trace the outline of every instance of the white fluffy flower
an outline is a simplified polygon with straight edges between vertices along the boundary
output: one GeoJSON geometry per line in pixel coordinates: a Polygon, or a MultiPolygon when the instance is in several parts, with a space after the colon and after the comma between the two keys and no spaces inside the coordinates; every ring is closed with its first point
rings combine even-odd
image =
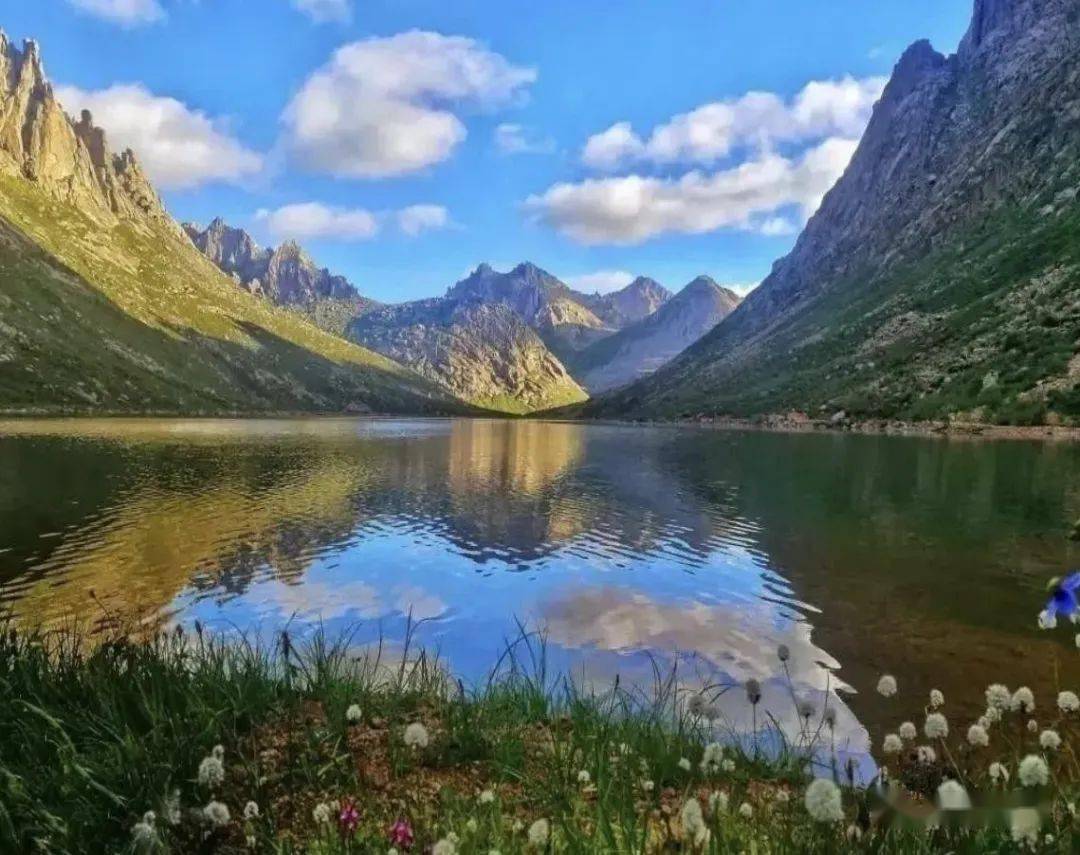
{"type": "Polygon", "coordinates": [[[924,745],[918,747],[916,750],[916,755],[918,762],[928,765],[936,762],[937,756],[935,750],[930,746],[924,745]]]}
{"type": "Polygon", "coordinates": [[[1080,649],[1080,633],[1078,633],[1075,637],[1074,641],[1078,649],[1079,647],[1080,649]]]}
{"type": "Polygon", "coordinates": [[[1049,769],[1044,759],[1037,755],[1027,755],[1020,763],[1018,769],[1018,777],[1021,784],[1026,787],[1045,786],[1049,781],[1049,769]]]}
{"type": "Polygon", "coordinates": [[[891,697],[897,694],[898,686],[896,679],[891,675],[886,674],[880,677],[877,686],[877,690],[879,694],[885,697],[891,697]]]}
{"type": "Polygon", "coordinates": [[[688,711],[693,715],[699,717],[703,715],[706,705],[706,701],[703,695],[699,694],[694,694],[689,700],[687,704],[688,711]]]}
{"type": "Polygon", "coordinates": [[[992,684],[986,690],[985,695],[988,707],[1001,711],[1009,709],[1011,703],[1012,695],[1008,688],[1002,684],[992,684]]]}
{"type": "Polygon", "coordinates": [[[995,706],[988,706],[984,714],[984,716],[989,722],[994,723],[1000,722],[1002,718],[1002,709],[995,706]]]}
{"type": "Polygon", "coordinates": [[[492,804],[495,800],[495,794],[493,790],[489,789],[486,789],[479,794],[479,802],[482,804],[492,804]]]}
{"type": "Polygon", "coordinates": [[[944,705],[945,702],[943,693],[937,689],[931,689],[929,696],[929,704],[932,709],[937,709],[944,705]]]}
{"type": "Polygon", "coordinates": [[[723,747],[719,742],[714,742],[706,745],[700,767],[706,773],[718,771],[723,760],[723,747]]]}
{"type": "Polygon", "coordinates": [[[535,848],[542,849],[547,846],[550,836],[550,825],[547,819],[538,819],[530,825],[527,835],[529,844],[535,848]]]}
{"type": "Polygon", "coordinates": [[[970,809],[972,805],[970,798],[965,788],[957,781],[951,779],[943,782],[939,787],[937,791],[938,804],[941,809],[949,811],[966,810],[970,809]]]}
{"type": "Polygon", "coordinates": [[[1003,784],[1008,782],[1010,775],[1007,767],[1003,764],[999,762],[992,762],[989,767],[989,773],[990,777],[994,782],[1003,784]]]}
{"type": "Polygon", "coordinates": [[[975,747],[987,747],[989,744],[989,735],[985,727],[979,724],[973,724],[968,730],[967,735],[967,739],[970,744],[975,747]]]}
{"type": "Polygon", "coordinates": [[[884,737],[883,746],[883,752],[886,754],[897,754],[902,750],[903,746],[901,738],[895,734],[888,734],[884,737]]]}
{"type": "Polygon", "coordinates": [[[655,789],[655,784],[653,780],[647,779],[641,782],[641,786],[644,792],[650,793],[655,789]]]}
{"type": "Polygon", "coordinates": [[[704,819],[700,804],[696,798],[691,798],[684,805],[680,813],[680,818],[684,839],[691,842],[696,848],[703,848],[709,841],[710,833],[704,819]]]}
{"type": "Polygon", "coordinates": [[[352,704],[347,709],[345,715],[347,721],[352,724],[359,723],[362,719],[363,715],[361,707],[357,704],[352,704]]]}
{"type": "Polygon", "coordinates": [[[212,789],[218,787],[224,782],[225,776],[223,761],[222,757],[215,753],[203,758],[200,763],[198,769],[197,778],[199,783],[212,789]]]}
{"type": "Polygon", "coordinates": [[[243,811],[243,819],[250,821],[256,819],[260,816],[260,810],[258,805],[255,801],[249,800],[245,805],[243,811]]]}
{"type": "Polygon", "coordinates": [[[591,777],[590,773],[586,770],[583,769],[578,772],[577,776],[577,780],[579,784],[588,785],[591,781],[591,777]]]}
{"type": "Polygon", "coordinates": [[[175,826],[180,824],[182,817],[180,792],[177,788],[171,795],[166,798],[164,805],[164,810],[165,820],[170,826],[175,826]]]}
{"type": "Polygon", "coordinates": [[[906,721],[901,724],[898,730],[899,736],[906,741],[914,740],[917,736],[917,729],[914,723],[909,721],[906,721]]]}
{"type": "Polygon", "coordinates": [[[403,738],[406,746],[415,749],[422,749],[427,747],[429,743],[429,734],[427,728],[421,723],[415,722],[408,725],[405,730],[403,738]]]}
{"type": "Polygon", "coordinates": [[[842,820],[844,815],[840,788],[832,781],[824,778],[817,778],[807,788],[804,799],[807,810],[813,819],[819,822],[836,822],[842,820]]]}
{"type": "Polygon", "coordinates": [[[729,758],[725,758],[721,763],[721,767],[724,772],[735,772],[736,764],[734,760],[729,758]]]}
{"type": "Polygon", "coordinates": [[[1063,691],[1058,694],[1057,704],[1060,710],[1065,713],[1071,713],[1080,710],[1080,698],[1075,692],[1069,691],[1063,691]]]}
{"type": "Polygon", "coordinates": [[[722,791],[718,791],[710,794],[709,799],[709,808],[710,814],[715,815],[726,812],[729,805],[729,798],[726,792],[722,791]]]}
{"type": "Polygon", "coordinates": [[[210,801],[203,809],[203,816],[209,824],[215,827],[222,827],[228,824],[231,818],[228,807],[222,803],[217,801],[210,801]]]}
{"type": "Polygon", "coordinates": [[[312,815],[314,821],[319,825],[331,823],[332,810],[329,804],[324,802],[320,802],[313,808],[312,815]]]}
{"type": "Polygon", "coordinates": [[[1039,613],[1037,620],[1037,626],[1041,629],[1054,629],[1057,625],[1057,618],[1055,613],[1045,609],[1039,613]]]}
{"type": "Polygon", "coordinates": [[[147,811],[139,822],[135,823],[131,830],[133,846],[137,849],[154,849],[158,843],[158,836],[155,828],[156,816],[153,811],[147,811]]]}
{"type": "Polygon", "coordinates": [[[1030,719],[1027,723],[1027,728],[1029,732],[1033,733],[1037,733],[1039,728],[1038,723],[1035,719],[1030,719]]]}
{"type": "Polygon", "coordinates": [[[1033,712],[1035,708],[1035,702],[1033,693],[1031,689],[1027,687],[1021,687],[1014,692],[1011,698],[1010,705],[1010,709],[1027,713],[1033,712]]]}
{"type": "Polygon", "coordinates": [[[431,850],[432,855],[456,855],[457,851],[457,844],[455,840],[449,837],[438,840],[433,846],[431,850]]]}
{"type": "Polygon", "coordinates": [[[692,765],[689,759],[682,757],[678,762],[678,767],[684,771],[690,771],[692,765]]]}
{"type": "Polygon", "coordinates": [[[739,808],[739,813],[743,818],[748,819],[753,816],[753,809],[751,805],[747,802],[743,802],[739,808]]]}
{"type": "Polygon", "coordinates": [[[943,739],[947,737],[949,732],[948,724],[945,716],[940,713],[932,713],[927,716],[924,726],[924,730],[925,736],[929,739],[943,739]]]}
{"type": "Polygon", "coordinates": [[[1012,838],[1014,842],[1032,847],[1036,847],[1041,824],[1041,818],[1038,810],[1031,808],[1019,808],[1011,811],[1010,818],[1010,829],[1012,838]]]}
{"type": "Polygon", "coordinates": [[[1046,750],[1057,750],[1060,746],[1062,741],[1058,732],[1052,729],[1047,729],[1042,731],[1039,737],[1039,743],[1042,748],[1046,750]]]}

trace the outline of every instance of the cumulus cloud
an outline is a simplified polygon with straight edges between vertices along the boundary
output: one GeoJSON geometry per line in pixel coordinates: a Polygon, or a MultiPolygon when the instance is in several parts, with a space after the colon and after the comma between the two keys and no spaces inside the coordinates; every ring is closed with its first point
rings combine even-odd
{"type": "Polygon", "coordinates": [[[368,240],[379,234],[385,224],[395,225],[403,234],[414,237],[424,232],[448,227],[451,221],[447,209],[439,205],[417,204],[395,211],[376,212],[361,208],[336,207],[317,202],[302,202],[283,206],[275,210],[261,209],[256,213],[256,219],[264,223],[274,237],[280,239],[326,239],[342,241],[368,240]]]}
{"type": "Polygon", "coordinates": [[[502,123],[495,128],[494,139],[497,149],[504,154],[547,154],[553,152],[555,148],[555,141],[550,137],[538,136],[520,124],[510,123],[502,123]]]}
{"type": "Polygon", "coordinates": [[[424,204],[408,206],[396,213],[396,218],[399,229],[406,235],[415,236],[425,231],[444,229],[450,224],[449,214],[446,208],[438,205],[424,204]]]}
{"type": "Polygon", "coordinates": [[[76,116],[85,109],[91,112],[97,125],[104,128],[113,147],[133,149],[152,179],[161,187],[168,189],[185,189],[216,181],[234,182],[259,172],[263,165],[263,156],[246,148],[228,132],[223,123],[170,97],[157,96],[138,84],[112,86],[104,90],[87,91],[71,86],[57,87],[57,96],[68,112],[76,116]]]}
{"type": "Polygon", "coordinates": [[[860,136],[887,81],[882,76],[859,80],[849,76],[839,80],[809,82],[794,98],[786,101],[772,92],[750,92],[740,98],[706,104],[654,128],[646,139],[639,136],[628,122],[620,122],[588,139],[582,153],[582,161],[591,168],[613,172],[630,164],[646,162],[657,164],[686,163],[711,164],[727,156],[740,146],[767,148],[777,143],[806,141],[833,136],[849,138],[860,136]]]}
{"type": "Polygon", "coordinates": [[[525,207],[534,217],[585,244],[607,243],[632,244],[666,233],[700,234],[725,227],[776,233],[779,211],[795,206],[804,220],[817,209],[822,199],[846,167],[858,144],[852,139],[830,138],[794,159],[768,152],[733,168],[710,173],[695,170],[677,178],[632,175],[585,180],[579,183],[561,183],[527,199],[525,207]]]}
{"type": "Polygon", "coordinates": [[[283,114],[289,147],[307,167],[341,177],[385,177],[413,172],[447,159],[468,133],[458,113],[467,109],[488,109],[515,101],[536,78],[535,70],[512,65],[507,59],[468,38],[421,31],[412,31],[388,37],[356,41],[337,50],[329,62],[308,78],[283,114]]]}
{"type": "Polygon", "coordinates": [[[574,289],[584,293],[609,293],[620,290],[630,284],[636,278],[632,273],[621,270],[601,270],[593,272],[566,277],[565,282],[574,289]]]}
{"type": "Polygon", "coordinates": [[[346,23],[352,19],[352,8],[350,0],[291,0],[293,7],[305,14],[318,23],[331,22],[346,23]]]}
{"type": "Polygon", "coordinates": [[[69,4],[78,9],[92,15],[122,26],[129,27],[150,23],[161,19],[166,15],[157,0],[68,0],[69,4]]]}

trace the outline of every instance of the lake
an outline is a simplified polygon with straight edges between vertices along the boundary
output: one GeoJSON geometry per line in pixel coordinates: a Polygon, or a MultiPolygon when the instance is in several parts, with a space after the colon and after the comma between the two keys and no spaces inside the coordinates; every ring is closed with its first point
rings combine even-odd
{"type": "MultiPolygon", "coordinates": [[[[299,635],[315,627],[354,632],[356,643],[401,644],[411,614],[418,642],[439,652],[452,671],[470,682],[483,679],[519,623],[546,633],[549,669],[590,681],[620,680],[648,688],[655,667],[678,666],[689,684],[764,679],[767,704],[782,705],[788,691],[775,654],[779,644],[789,645],[791,678],[799,695],[839,691],[840,736],[853,751],[865,751],[867,736],[915,715],[933,686],[945,690],[950,714],[977,717],[988,682],[1026,683],[1043,695],[1080,677],[1072,631],[1036,629],[1047,579],[1077,565],[1080,551],[1066,536],[1080,512],[1080,447],[1064,443],[992,442],[830,434],[778,434],[701,429],[519,421],[334,419],[272,420],[145,420],[21,420],[0,425],[0,606],[20,622],[97,625],[119,615],[268,635],[288,624],[299,635]],[[887,702],[872,690],[883,671],[899,677],[902,697],[887,702]]],[[[747,706],[728,693],[727,712],[736,721],[747,706]]]]}

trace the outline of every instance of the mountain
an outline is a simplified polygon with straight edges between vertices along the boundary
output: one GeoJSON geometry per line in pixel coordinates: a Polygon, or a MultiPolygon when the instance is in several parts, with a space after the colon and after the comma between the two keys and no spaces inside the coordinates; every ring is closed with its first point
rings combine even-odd
{"type": "Polygon", "coordinates": [[[629,325],[642,320],[655,312],[672,297],[672,293],[659,283],[649,277],[638,277],[622,289],[606,294],[578,295],[577,300],[588,308],[608,327],[614,330],[620,330],[629,325]]]}
{"type": "Polygon", "coordinates": [[[460,296],[448,296],[371,309],[348,324],[345,336],[394,359],[447,388],[458,397],[473,404],[504,412],[524,413],[580,402],[587,397],[535,330],[514,309],[499,300],[488,301],[458,292],[460,296]]]}
{"type": "Polygon", "coordinates": [[[307,316],[319,327],[340,335],[353,317],[378,303],[361,295],[354,285],[343,276],[331,274],[328,269],[319,267],[295,241],[288,241],[273,249],[260,247],[245,230],[228,226],[221,218],[215,218],[204,230],[191,223],[184,223],[183,228],[196,247],[218,267],[237,281],[244,289],[277,305],[294,309],[307,316]]]}
{"type": "Polygon", "coordinates": [[[664,370],[587,408],[593,414],[680,416],[717,413],[745,415],[788,410],[921,419],[953,416],[1003,422],[1076,421],[1080,416],[1080,200],[1080,0],[976,0],[972,22],[955,55],[944,57],[923,40],[902,54],[849,167],[806,226],[792,251],[732,315],[664,370]]]}
{"type": "Polygon", "coordinates": [[[0,410],[8,412],[229,412],[383,410],[418,412],[462,411],[462,407],[432,384],[386,358],[323,332],[302,318],[243,292],[196,249],[181,228],[168,214],[132,152],[113,153],[88,111],[74,121],[64,113],[46,76],[35,42],[18,49],[0,32],[0,410]]]}
{"type": "Polygon", "coordinates": [[[570,361],[569,366],[577,380],[593,394],[598,394],[630,383],[655,371],[670,361],[712,329],[739,305],[739,296],[705,275],[695,279],[653,312],[609,337],[599,340],[579,353],[570,361]]]}

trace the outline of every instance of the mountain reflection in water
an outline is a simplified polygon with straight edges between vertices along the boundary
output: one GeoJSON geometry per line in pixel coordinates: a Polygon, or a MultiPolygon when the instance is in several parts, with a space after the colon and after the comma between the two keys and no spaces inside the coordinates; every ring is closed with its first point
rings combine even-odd
{"type": "MultiPolygon", "coordinates": [[[[482,679],[519,621],[546,630],[550,666],[595,681],[651,682],[653,665],[678,666],[688,682],[765,680],[765,704],[780,716],[793,716],[787,686],[777,679],[776,646],[786,643],[797,695],[829,693],[840,706],[838,741],[864,752],[867,724],[895,726],[899,708],[868,690],[884,670],[898,675],[904,694],[945,689],[953,715],[977,715],[982,688],[1011,668],[1038,692],[1079,676],[1064,635],[1039,634],[1033,625],[1043,583],[1077,557],[1064,535],[1080,513],[1080,449],[1070,445],[959,442],[879,437],[756,434],[667,427],[632,427],[517,421],[308,419],[304,420],[72,420],[0,423],[0,604],[20,621],[56,623],[122,613],[268,634],[283,626],[357,630],[359,643],[402,638],[408,619],[422,620],[417,641],[437,647],[457,675],[482,679]]],[[[743,723],[749,712],[740,692],[730,692],[723,700],[730,719],[743,723]]]]}

